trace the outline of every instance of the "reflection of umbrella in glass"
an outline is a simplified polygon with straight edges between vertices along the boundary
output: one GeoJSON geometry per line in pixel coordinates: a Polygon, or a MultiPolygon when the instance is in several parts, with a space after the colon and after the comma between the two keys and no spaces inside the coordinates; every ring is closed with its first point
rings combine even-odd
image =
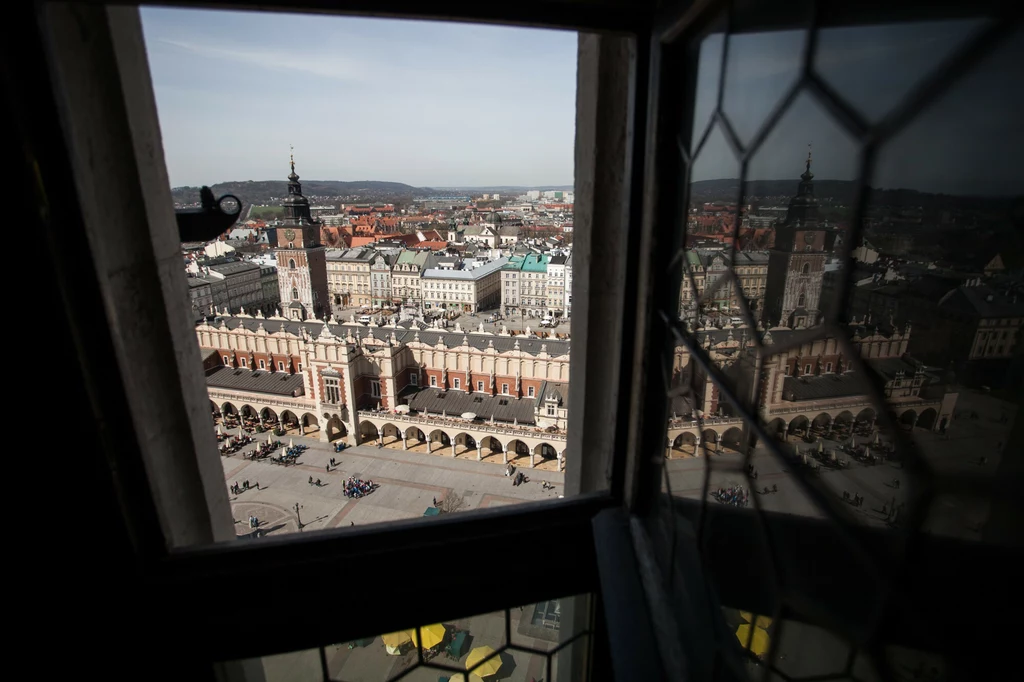
{"type": "Polygon", "coordinates": [[[473,673],[467,675],[463,673],[453,673],[449,678],[449,682],[484,682],[481,677],[473,673]]]}
{"type": "Polygon", "coordinates": [[[745,623],[739,626],[736,632],[736,635],[741,645],[747,648],[749,643],[749,650],[756,655],[760,656],[766,653],[769,647],[769,635],[765,629],[758,627],[753,627],[749,624],[745,623]],[[751,639],[751,629],[753,629],[753,635],[751,639]]]}
{"type": "Polygon", "coordinates": [[[488,646],[481,646],[472,650],[467,657],[466,664],[467,669],[472,669],[482,661],[485,661],[472,671],[479,676],[484,677],[496,674],[500,670],[502,663],[501,659],[495,655],[495,650],[488,646]]]}
{"type": "Polygon", "coordinates": [[[381,637],[386,647],[388,653],[394,655],[398,655],[402,646],[411,641],[410,634],[406,631],[385,634],[381,637]]]}
{"type": "Polygon", "coordinates": [[[755,615],[750,612],[744,611],[739,611],[740,615],[743,620],[748,623],[754,622],[755,626],[761,628],[767,628],[771,626],[772,620],[770,617],[762,615],[755,615]]]}
{"type": "MultiPolygon", "coordinates": [[[[442,642],[446,632],[443,624],[438,623],[426,626],[422,626],[419,630],[422,634],[423,648],[430,649],[436,646],[442,642]]],[[[416,628],[409,631],[413,643],[419,646],[419,637],[416,628]]]]}

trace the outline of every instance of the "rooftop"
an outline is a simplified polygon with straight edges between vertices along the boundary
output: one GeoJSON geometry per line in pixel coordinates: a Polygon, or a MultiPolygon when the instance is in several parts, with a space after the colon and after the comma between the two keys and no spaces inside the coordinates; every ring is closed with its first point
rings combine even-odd
{"type": "Polygon", "coordinates": [[[453,418],[467,412],[475,413],[480,419],[489,420],[493,417],[497,422],[512,423],[516,420],[519,424],[530,425],[534,424],[534,399],[517,399],[511,396],[498,395],[494,396],[483,393],[472,393],[459,390],[444,391],[438,388],[426,388],[413,395],[409,402],[410,407],[415,410],[440,415],[444,413],[453,418]]]}
{"type": "Polygon", "coordinates": [[[219,366],[209,371],[206,376],[207,386],[250,392],[287,396],[298,396],[304,393],[302,374],[292,374],[281,372],[269,372],[261,370],[235,369],[224,366],[219,366]]]}

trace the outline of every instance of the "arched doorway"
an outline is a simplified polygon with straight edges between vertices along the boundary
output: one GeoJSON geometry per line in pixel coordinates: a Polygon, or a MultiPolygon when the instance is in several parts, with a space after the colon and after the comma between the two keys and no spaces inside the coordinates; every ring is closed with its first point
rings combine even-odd
{"type": "Polygon", "coordinates": [[[303,436],[319,431],[319,421],[316,416],[310,413],[304,413],[301,419],[302,429],[303,436]]]}
{"type": "Polygon", "coordinates": [[[681,432],[674,440],[669,454],[670,458],[688,457],[692,457],[696,455],[696,435],[690,432],[681,432]]]}
{"type": "Polygon", "coordinates": [[[333,417],[328,419],[325,427],[329,443],[347,436],[347,430],[343,421],[337,417],[333,417]]]}
{"type": "Polygon", "coordinates": [[[911,428],[915,425],[917,418],[917,412],[911,409],[900,414],[899,421],[902,426],[911,428]]]}
{"type": "Polygon", "coordinates": [[[362,421],[359,425],[360,442],[377,441],[379,437],[378,427],[370,421],[362,421]]]}
{"type": "Polygon", "coordinates": [[[814,429],[822,432],[827,431],[832,422],[832,419],[830,415],[826,413],[822,413],[816,416],[812,422],[814,429]]]}
{"type": "Polygon", "coordinates": [[[211,414],[215,419],[219,417],[221,413],[216,403],[211,400],[210,399],[211,414]]]}
{"type": "Polygon", "coordinates": [[[784,440],[786,436],[787,424],[785,420],[781,418],[776,418],[767,423],[767,432],[777,440],[784,440]]]}
{"type": "Polygon", "coordinates": [[[426,440],[425,434],[417,426],[410,426],[405,433],[405,437],[408,450],[418,452],[429,453],[429,445],[426,440]]]}
{"type": "Polygon", "coordinates": [[[718,451],[718,433],[711,429],[707,429],[702,432],[702,441],[701,445],[705,452],[709,454],[716,454],[718,451]]]}
{"type": "Polygon", "coordinates": [[[789,422],[788,431],[789,435],[801,436],[806,435],[809,424],[809,419],[803,415],[798,415],[789,422]]]}
{"type": "Polygon", "coordinates": [[[502,443],[492,436],[487,436],[481,440],[482,458],[485,460],[497,458],[498,461],[501,461],[504,449],[502,443]]]}
{"type": "Polygon", "coordinates": [[[743,430],[737,427],[731,427],[722,434],[721,441],[722,450],[728,449],[737,452],[741,452],[742,450],[743,430]]]}
{"type": "Polygon", "coordinates": [[[387,423],[380,428],[382,444],[385,446],[401,449],[403,446],[401,430],[393,424],[387,423]]]}
{"type": "Polygon", "coordinates": [[[518,460],[522,458],[529,458],[530,454],[530,449],[523,441],[516,439],[512,439],[506,446],[506,450],[509,456],[509,461],[519,466],[518,460]]]}
{"type": "Polygon", "coordinates": [[[858,424],[870,424],[874,422],[876,418],[876,413],[874,409],[870,408],[865,408],[858,413],[855,422],[858,424]]]}
{"type": "Polygon", "coordinates": [[[471,456],[475,459],[477,452],[477,445],[475,439],[467,433],[460,433],[455,436],[455,456],[471,456]]]}
{"type": "Polygon", "coordinates": [[[278,417],[275,411],[268,407],[264,407],[260,412],[260,416],[261,422],[265,428],[273,430],[277,426],[278,417]]]}
{"type": "Polygon", "coordinates": [[[935,427],[937,416],[937,411],[933,408],[928,408],[919,415],[916,425],[921,428],[931,430],[935,427]]]}
{"type": "Polygon", "coordinates": [[[450,439],[447,433],[439,429],[436,429],[430,433],[428,445],[428,452],[434,452],[439,450],[443,451],[445,447],[450,447],[450,439]]]}
{"type": "Polygon", "coordinates": [[[299,420],[295,414],[288,410],[283,410],[280,415],[280,426],[285,432],[299,428],[299,420]]]}

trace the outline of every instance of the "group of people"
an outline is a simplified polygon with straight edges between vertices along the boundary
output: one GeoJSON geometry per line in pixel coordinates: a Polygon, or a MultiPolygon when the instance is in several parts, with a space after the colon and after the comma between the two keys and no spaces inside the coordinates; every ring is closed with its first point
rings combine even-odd
{"type": "Polygon", "coordinates": [[[253,442],[253,438],[247,434],[240,437],[235,437],[233,441],[226,442],[221,445],[220,450],[221,454],[225,455],[229,455],[237,452],[245,446],[253,442]]]}
{"type": "MultiPolygon", "coordinates": [[[[248,480],[244,480],[241,486],[238,482],[234,482],[230,489],[232,493],[237,495],[244,491],[250,490],[250,484],[248,480]]],[[[258,481],[256,481],[254,486],[256,489],[260,489],[260,485],[258,481]]]]}
{"type": "Polygon", "coordinates": [[[856,493],[852,496],[846,491],[843,491],[843,499],[851,504],[856,507],[862,506],[864,500],[863,496],[856,493]]]}
{"type": "Polygon", "coordinates": [[[517,486],[529,481],[528,477],[527,477],[521,472],[517,472],[513,477],[513,486],[517,486]]]}
{"type": "Polygon", "coordinates": [[[344,485],[344,496],[352,498],[359,498],[372,492],[379,486],[371,480],[367,480],[357,479],[350,476],[344,485]]]}
{"type": "Polygon", "coordinates": [[[741,486],[731,486],[727,488],[721,487],[712,493],[712,496],[718,501],[725,504],[730,504],[734,506],[747,506],[749,502],[749,491],[747,491],[741,486]]]}

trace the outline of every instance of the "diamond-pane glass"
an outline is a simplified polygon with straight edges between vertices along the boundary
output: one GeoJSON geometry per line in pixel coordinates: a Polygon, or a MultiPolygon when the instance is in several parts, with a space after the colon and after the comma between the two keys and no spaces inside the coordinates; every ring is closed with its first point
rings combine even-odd
{"type": "Polygon", "coordinates": [[[774,592],[780,613],[766,616],[759,630],[726,603],[721,654],[751,667],[751,675],[777,679],[928,679],[943,672],[941,658],[886,648],[876,641],[888,611],[910,614],[914,607],[900,601],[900,582],[913,575],[916,556],[899,541],[915,530],[976,541],[1009,542],[1013,508],[995,482],[1013,445],[1016,391],[1024,380],[1024,244],[1019,161],[1024,155],[1024,97],[1013,84],[1024,61],[1024,32],[1015,19],[974,16],[837,26],[835,13],[823,10],[808,33],[781,2],[778,14],[735,4],[727,21],[724,84],[719,110],[707,115],[708,83],[715,75],[702,42],[687,68],[698,71],[694,129],[705,132],[687,170],[686,212],[671,243],[685,245],[671,264],[682,269],[685,286],[660,317],[670,320],[674,351],[662,361],[669,419],[661,490],[700,504],[699,549],[718,572],[708,578],[719,587],[745,579],[774,592]],[[760,523],[745,529],[749,556],[723,555],[738,545],[724,533],[737,531],[723,505],[760,515],[760,523]],[[779,514],[818,518],[802,538],[780,536],[772,528],[779,514]],[[797,558],[806,548],[820,542],[832,561],[825,581],[797,558]],[[884,549],[865,540],[882,532],[893,540],[884,549]],[[722,224],[725,206],[736,207],[732,223],[722,224]]]}

